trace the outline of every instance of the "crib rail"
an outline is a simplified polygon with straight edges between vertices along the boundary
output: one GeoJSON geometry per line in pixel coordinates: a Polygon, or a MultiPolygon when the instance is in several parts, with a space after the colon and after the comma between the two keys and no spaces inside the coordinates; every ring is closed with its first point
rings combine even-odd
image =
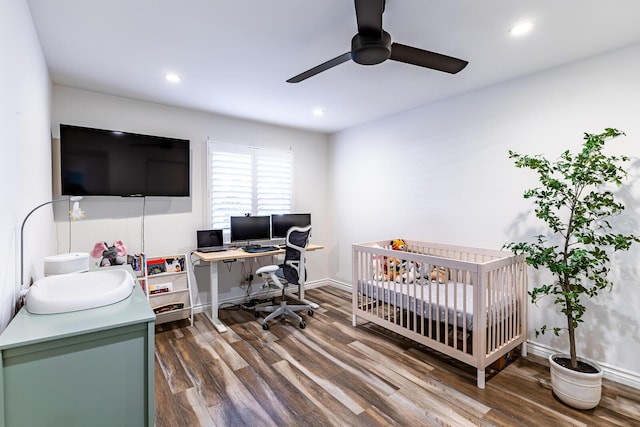
{"type": "Polygon", "coordinates": [[[418,342],[478,368],[478,386],[484,386],[484,368],[501,356],[526,340],[526,267],[523,256],[517,257],[508,252],[413,241],[407,241],[407,251],[396,251],[390,248],[388,241],[353,245],[353,322],[356,327],[358,318],[378,324],[418,342]]]}

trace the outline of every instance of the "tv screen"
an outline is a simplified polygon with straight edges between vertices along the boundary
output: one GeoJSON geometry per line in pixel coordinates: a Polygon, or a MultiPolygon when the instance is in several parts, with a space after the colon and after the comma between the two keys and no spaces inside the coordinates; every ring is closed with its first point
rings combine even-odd
{"type": "Polygon", "coordinates": [[[270,229],[270,216],[230,216],[230,238],[232,242],[245,241],[269,240],[271,238],[270,229]]]}
{"type": "Polygon", "coordinates": [[[272,238],[286,238],[287,232],[291,227],[296,226],[302,227],[311,225],[311,214],[307,213],[292,213],[288,214],[279,214],[271,216],[272,238]]]}
{"type": "Polygon", "coordinates": [[[61,124],[60,134],[61,188],[63,195],[130,196],[162,196],[185,197],[190,196],[190,185],[189,140],[137,134],[117,131],[97,129],[61,124]]]}

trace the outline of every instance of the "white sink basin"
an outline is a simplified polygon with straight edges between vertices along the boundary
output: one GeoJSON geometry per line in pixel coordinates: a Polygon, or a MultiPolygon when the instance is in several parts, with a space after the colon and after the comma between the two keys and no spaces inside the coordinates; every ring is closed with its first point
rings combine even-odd
{"type": "Polygon", "coordinates": [[[77,273],[49,276],[38,280],[31,286],[27,297],[26,308],[30,313],[39,314],[49,314],[62,313],[100,307],[118,302],[128,297],[133,290],[134,282],[130,274],[125,269],[109,269],[77,273]]]}

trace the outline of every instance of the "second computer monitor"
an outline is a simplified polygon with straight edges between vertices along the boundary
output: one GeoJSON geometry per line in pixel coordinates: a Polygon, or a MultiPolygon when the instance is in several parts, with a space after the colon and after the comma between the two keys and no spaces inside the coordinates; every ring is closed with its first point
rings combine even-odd
{"type": "Polygon", "coordinates": [[[271,232],[272,238],[286,238],[287,232],[291,227],[296,226],[303,227],[311,225],[311,213],[290,213],[288,214],[279,214],[271,216],[271,232]]]}
{"type": "Polygon", "coordinates": [[[230,216],[230,238],[232,242],[244,241],[249,242],[270,239],[270,216],[230,216]]]}

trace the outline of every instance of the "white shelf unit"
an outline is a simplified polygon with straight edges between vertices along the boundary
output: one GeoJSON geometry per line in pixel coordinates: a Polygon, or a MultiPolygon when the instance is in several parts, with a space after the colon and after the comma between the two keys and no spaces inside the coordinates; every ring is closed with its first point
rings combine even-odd
{"type": "Polygon", "coordinates": [[[138,280],[149,300],[150,305],[156,314],[156,324],[164,323],[187,318],[193,326],[193,305],[191,289],[190,272],[191,267],[188,255],[168,255],[156,257],[143,258],[144,262],[143,274],[138,276],[138,280]]]}

